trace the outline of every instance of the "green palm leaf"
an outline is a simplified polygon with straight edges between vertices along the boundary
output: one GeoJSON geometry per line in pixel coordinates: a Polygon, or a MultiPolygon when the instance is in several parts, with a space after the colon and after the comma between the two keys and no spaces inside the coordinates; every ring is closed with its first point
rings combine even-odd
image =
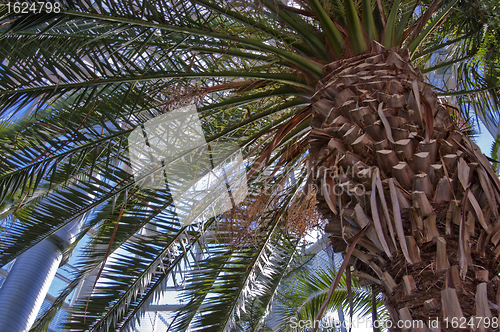
{"type": "MultiPolygon", "coordinates": [[[[2,266],[80,217],[88,215],[78,240],[91,238],[79,262],[81,271],[32,328],[42,332],[78,284],[104,264],[103,273],[90,297],[77,300],[76,308],[83,314],[74,314],[66,326],[73,330],[127,330],[182,269],[186,269],[188,304],[176,314],[171,330],[223,331],[228,329],[259,330],[281,284],[288,284],[288,291],[302,293],[299,303],[282,297],[281,301],[289,306],[282,318],[301,317],[314,319],[332,281],[332,270],[285,277],[297,254],[298,239],[286,232],[287,212],[305,186],[307,144],[316,144],[307,138],[312,128],[322,129],[310,120],[318,109],[309,106],[320,98],[312,93],[327,82],[330,61],[349,58],[368,49],[370,40],[380,40],[388,47],[408,47],[416,64],[430,72],[451,65],[459,83],[454,91],[443,89],[442,95],[458,95],[458,102],[498,125],[495,109],[498,105],[498,53],[493,53],[498,40],[491,17],[482,22],[468,17],[459,1],[292,1],[288,6],[272,0],[259,3],[208,0],[174,1],[66,0],[60,13],[17,14],[0,5],[0,204],[0,219],[9,218],[11,227],[2,231],[0,261],[2,266]],[[245,157],[251,196],[268,187],[277,203],[272,207],[270,197],[253,226],[261,232],[256,245],[233,247],[204,236],[221,220],[211,219],[201,226],[181,227],[175,215],[170,189],[143,189],[129,172],[130,160],[127,139],[131,132],[153,118],[189,103],[196,103],[207,143],[222,141],[237,144],[245,157]],[[448,57],[442,63],[432,63],[432,53],[444,49],[448,50],[448,57]],[[201,261],[192,258],[196,246],[204,248],[201,261]],[[157,228],[153,235],[144,236],[144,227],[157,228]]],[[[356,286],[354,294],[358,314],[368,313],[367,290],[356,286]]],[[[328,304],[333,308],[346,307],[345,283],[328,304]]]]}

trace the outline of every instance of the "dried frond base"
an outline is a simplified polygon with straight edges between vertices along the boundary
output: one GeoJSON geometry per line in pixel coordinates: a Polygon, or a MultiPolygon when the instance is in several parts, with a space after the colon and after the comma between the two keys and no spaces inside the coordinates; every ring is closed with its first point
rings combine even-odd
{"type": "MultiPolygon", "coordinates": [[[[441,103],[430,86],[426,85],[419,70],[412,67],[407,50],[398,51],[386,49],[374,41],[370,51],[352,58],[336,61],[326,66],[324,78],[319,82],[313,100],[312,130],[310,134],[310,176],[307,182],[317,189],[318,210],[329,222],[324,230],[331,234],[332,247],[339,252],[345,251],[350,238],[368,226],[352,255],[351,263],[359,272],[370,277],[366,281],[382,285],[387,305],[393,309],[393,320],[412,318],[427,322],[430,316],[442,321],[451,315],[462,315],[468,320],[474,316],[499,316],[500,296],[498,280],[492,280],[500,271],[500,181],[486,158],[468,136],[461,131],[463,124],[454,109],[441,103]]],[[[453,331],[452,326],[442,326],[440,331],[453,331]]],[[[494,329],[481,327],[479,331],[489,331],[494,329]]]]}

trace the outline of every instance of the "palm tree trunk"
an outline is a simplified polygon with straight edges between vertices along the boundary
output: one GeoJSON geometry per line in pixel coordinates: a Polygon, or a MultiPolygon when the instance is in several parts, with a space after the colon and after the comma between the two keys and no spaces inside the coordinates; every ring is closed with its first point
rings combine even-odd
{"type": "Polygon", "coordinates": [[[316,189],[319,210],[329,222],[328,229],[335,252],[345,251],[348,240],[368,224],[372,225],[359,242],[351,259],[357,275],[381,287],[394,327],[400,321],[421,320],[422,324],[412,323],[416,331],[433,330],[435,318],[441,323],[441,331],[457,330],[455,321],[470,321],[471,317],[490,317],[489,322],[477,320],[473,323],[485,332],[498,325],[498,311],[490,309],[490,303],[498,304],[498,257],[500,253],[500,223],[498,207],[500,200],[500,183],[480,149],[459,128],[451,112],[452,108],[441,103],[420,72],[412,67],[407,50],[388,50],[374,41],[368,51],[355,57],[334,62],[326,66],[324,78],[319,82],[313,100],[313,115],[310,148],[311,167],[308,187],[316,189]]]}

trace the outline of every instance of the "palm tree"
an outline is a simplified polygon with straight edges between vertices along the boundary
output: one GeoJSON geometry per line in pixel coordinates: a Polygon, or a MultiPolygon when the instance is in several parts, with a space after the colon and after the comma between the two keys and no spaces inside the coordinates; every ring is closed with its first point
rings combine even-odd
{"type": "MultiPolygon", "coordinates": [[[[416,66],[423,66],[434,51],[446,48],[455,50],[450,64],[485,59],[472,44],[487,30],[484,24],[469,28],[455,22],[465,4],[456,0],[445,1],[297,0],[289,3],[267,0],[254,3],[203,0],[173,1],[66,0],[42,10],[2,5],[0,109],[3,118],[19,119],[15,124],[1,127],[0,218],[15,217],[2,239],[2,266],[86,214],[79,239],[90,233],[90,241],[81,260],[82,271],[32,327],[42,331],[75,287],[91,273],[100,277],[89,297],[78,300],[66,328],[77,331],[126,330],[171,280],[185,280],[187,305],[172,317],[171,330],[225,331],[235,325],[241,312],[257,301],[263,318],[290,262],[298,252],[300,236],[319,223],[314,206],[327,222],[334,250],[343,252],[359,277],[382,287],[385,304],[394,320],[438,318],[450,324],[441,330],[453,330],[453,319],[493,316],[488,302],[496,303],[499,220],[500,184],[489,163],[458,124],[459,113],[440,96],[459,95],[461,104],[499,86],[494,80],[481,80],[486,72],[479,69],[471,81],[476,86],[437,95],[416,66]],[[195,102],[207,144],[222,140],[237,144],[248,162],[248,196],[239,208],[218,217],[205,218],[201,214],[191,226],[180,225],[169,188],[144,188],[131,173],[127,139],[134,129],[172,109],[195,102]],[[216,240],[217,225],[224,225],[223,240],[216,240]]],[[[479,103],[484,112],[492,112],[492,103],[479,103]]],[[[163,160],[158,169],[175,163],[171,160],[163,160]]],[[[67,258],[75,244],[64,250],[67,258]]]]}
{"type": "MultiPolygon", "coordinates": [[[[326,265],[315,269],[312,267],[299,270],[287,275],[274,304],[278,321],[282,331],[293,331],[300,330],[298,322],[313,322],[326,298],[330,287],[338,273],[334,267],[326,265]]],[[[372,291],[369,287],[361,286],[358,279],[354,277],[350,280],[344,275],[330,300],[326,311],[330,313],[330,317],[321,322],[323,326],[335,326],[339,332],[343,326],[343,331],[348,331],[350,324],[363,326],[360,321],[368,321],[368,314],[372,313],[372,291]],[[349,317],[356,317],[357,321],[350,323],[343,313],[345,308],[349,309],[349,317]],[[333,312],[339,312],[339,319],[333,319],[333,312]]],[[[375,317],[380,320],[387,319],[386,313],[382,311],[382,304],[379,299],[375,299],[378,309],[375,317]]]]}

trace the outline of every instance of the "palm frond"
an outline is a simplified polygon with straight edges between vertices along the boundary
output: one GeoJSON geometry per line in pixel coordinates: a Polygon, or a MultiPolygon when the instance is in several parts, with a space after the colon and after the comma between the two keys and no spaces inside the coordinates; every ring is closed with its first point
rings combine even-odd
{"type": "Polygon", "coordinates": [[[246,311],[256,298],[262,298],[260,305],[265,307],[257,323],[261,323],[270,300],[276,289],[276,281],[280,280],[287,267],[293,252],[294,242],[287,241],[286,230],[283,226],[285,219],[285,212],[292,197],[291,193],[296,191],[300,188],[301,180],[288,188],[285,193],[275,193],[268,201],[268,205],[258,218],[268,220],[270,224],[261,226],[262,232],[256,247],[247,244],[240,248],[228,250],[226,246],[214,245],[210,248],[211,257],[200,264],[200,268],[193,271],[188,281],[186,288],[188,292],[185,296],[189,302],[184,311],[179,312],[175,322],[171,327],[175,330],[184,330],[189,326],[191,330],[226,331],[231,329],[240,318],[242,312],[248,314],[246,311]],[[209,270],[210,277],[206,278],[209,270]]]}
{"type": "MultiPolygon", "coordinates": [[[[289,234],[287,210],[297,201],[307,169],[305,159],[312,117],[315,88],[326,82],[324,68],[333,60],[351,57],[366,50],[372,40],[381,40],[390,47],[409,47],[415,63],[436,71],[450,66],[459,80],[459,86],[442,90],[443,95],[458,95],[458,102],[497,126],[500,121],[493,110],[498,106],[498,39],[493,19],[475,20],[476,13],[466,13],[470,1],[296,1],[287,5],[271,0],[258,2],[211,0],[176,1],[172,0],[68,0],[59,13],[13,13],[0,5],[0,145],[0,219],[9,218],[10,227],[2,231],[0,265],[4,264],[77,219],[88,215],[78,239],[91,238],[79,261],[80,272],[32,328],[42,332],[78,284],[103,266],[103,272],[89,297],[79,299],[66,327],[71,330],[129,330],[169,282],[186,281],[188,304],[178,312],[170,330],[259,330],[282,284],[291,283],[284,292],[299,292],[302,297],[294,302],[290,296],[280,297],[283,305],[295,306],[283,311],[284,320],[296,317],[314,320],[334,276],[332,269],[284,277],[292,267],[298,239],[289,234]],[[172,197],[175,186],[149,190],[138,183],[176,160],[163,160],[164,164],[139,177],[130,174],[131,159],[127,137],[149,120],[191,103],[197,104],[206,143],[231,142],[244,153],[251,201],[264,192],[265,206],[247,226],[248,234],[258,234],[238,245],[211,235],[217,224],[237,219],[237,214],[250,208],[244,204],[227,215],[209,219],[199,213],[193,217],[201,223],[182,228],[172,197]],[[432,53],[444,49],[450,52],[444,62],[432,64],[432,53]],[[203,248],[200,261],[194,257],[194,248],[203,248]],[[154,234],[143,234],[148,226],[154,234]]],[[[363,315],[369,311],[368,290],[355,286],[356,313],[363,315]]],[[[331,308],[346,307],[345,279],[330,304],[331,308]]],[[[65,252],[70,255],[76,243],[65,252]]]]}
{"type": "MultiPolygon", "coordinates": [[[[306,268],[297,273],[292,274],[287,277],[283,287],[277,300],[277,309],[280,326],[286,329],[292,321],[315,321],[320,308],[327,296],[328,291],[336,275],[336,270],[332,267],[316,269],[306,268]]],[[[353,305],[353,313],[357,316],[361,317],[371,312],[371,289],[359,285],[357,279],[352,278],[353,305]]],[[[349,308],[349,304],[347,286],[347,281],[344,274],[325,311],[332,312],[341,309],[345,310],[349,308]]],[[[380,298],[377,302],[379,309],[383,307],[380,298]]]]}

